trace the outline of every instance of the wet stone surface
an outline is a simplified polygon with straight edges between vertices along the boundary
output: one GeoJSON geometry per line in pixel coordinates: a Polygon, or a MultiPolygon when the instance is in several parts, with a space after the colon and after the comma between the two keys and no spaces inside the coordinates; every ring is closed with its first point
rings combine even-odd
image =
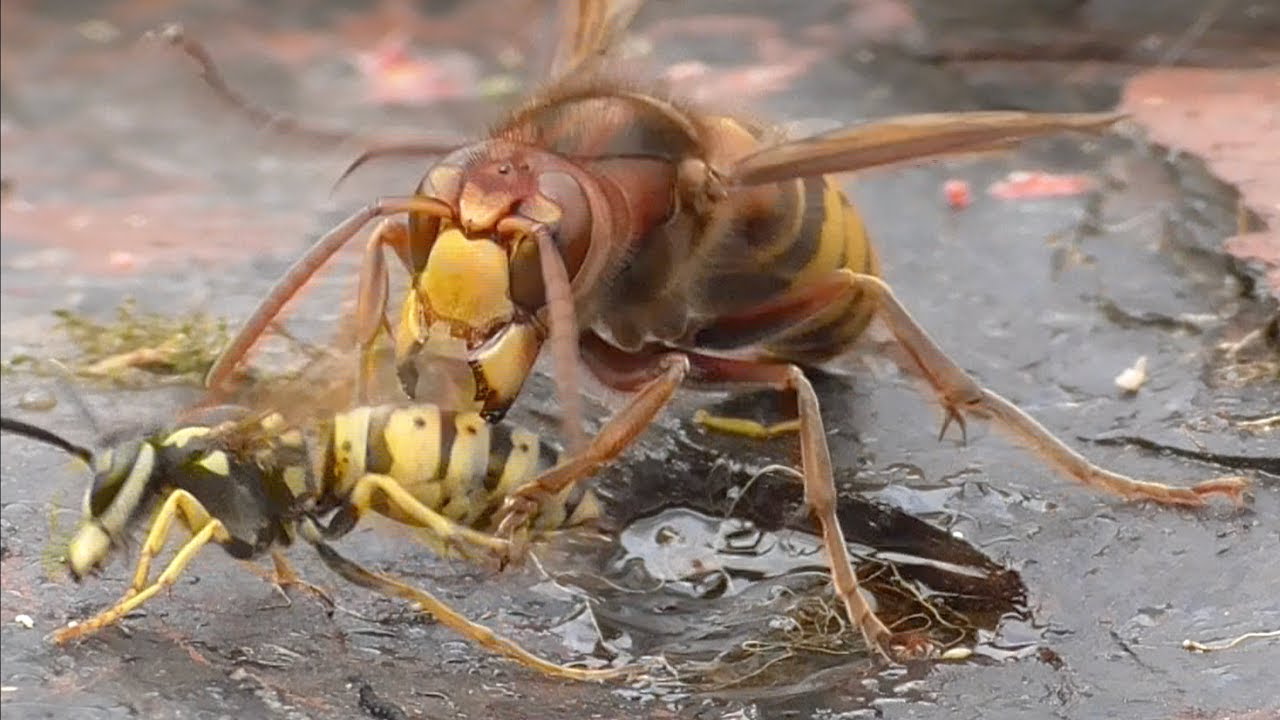
{"type": "MultiPolygon", "coordinates": [[[[1206,655],[1184,651],[1183,639],[1212,640],[1279,628],[1280,435],[1274,349],[1264,343],[1229,354],[1218,347],[1266,325],[1276,310],[1220,245],[1236,228],[1237,196],[1193,158],[1169,158],[1131,129],[1103,140],[1053,139],[998,156],[871,174],[846,181],[875,236],[888,279],[914,315],[962,366],[1108,468],[1177,484],[1240,471],[1256,480],[1249,507],[1182,511],[1120,502],[1070,484],[981,424],[971,425],[967,444],[936,438],[938,412],[874,339],[836,375],[817,378],[852,548],[917,571],[914,587],[939,588],[964,579],[910,558],[947,556],[986,569],[969,616],[982,621],[972,662],[882,669],[823,612],[830,600],[795,484],[766,465],[795,463],[795,440],[750,441],[704,433],[689,418],[722,397],[686,394],[600,482],[617,542],[570,541],[542,551],[543,564],[498,573],[434,558],[401,529],[374,522],[341,541],[352,558],[420,585],[547,657],[663,654],[688,668],[744,643],[759,652],[697,682],[608,687],[546,680],[484,652],[401,605],[335,581],[303,548],[291,554],[303,576],[332,590],[342,610],[332,616],[303,593],[287,608],[271,586],[216,549],[206,550],[172,590],[118,626],[70,649],[51,646],[46,634],[115,600],[133,570],[120,562],[80,587],[64,579],[54,541],[74,527],[86,474],[55,451],[5,434],[0,462],[0,704],[6,718],[695,717],[951,718],[1004,717],[1263,717],[1280,709],[1269,687],[1280,644],[1261,640],[1206,655]],[[1085,175],[1097,190],[1051,199],[998,200],[985,189],[1016,171],[1085,175]],[[1134,396],[1122,395],[1112,379],[1145,355],[1150,379],[1134,396]],[[744,680],[740,675],[784,654],[788,633],[807,622],[809,648],[744,680]],[[950,211],[940,193],[946,179],[965,179],[974,190],[971,207],[950,211]]],[[[128,2],[3,7],[3,201],[0,358],[69,356],[50,311],[61,307],[104,320],[128,296],[146,310],[240,317],[314,237],[370,197],[407,192],[421,170],[408,163],[369,170],[330,198],[327,190],[354,148],[303,149],[246,126],[205,97],[186,64],[132,40],[161,21],[178,20],[209,43],[238,87],[269,105],[342,128],[479,128],[495,104],[422,81],[395,108],[367,101],[379,77],[355,61],[399,22],[424,48],[449,47],[479,79],[520,74],[497,61],[505,48],[468,30],[467,2],[441,22],[394,5],[230,6],[128,2]]],[[[803,13],[763,2],[707,4],[725,18],[774,18],[775,24],[701,25],[662,2],[642,15],[657,71],[682,61],[713,102],[733,102],[812,130],[888,113],[983,108],[995,97],[1031,97],[1036,108],[1093,109],[1115,93],[1069,80],[993,96],[993,74],[974,77],[925,53],[875,49],[845,24],[845,3],[815,3],[803,13]]],[[[92,432],[50,379],[21,369],[1,375],[4,411],[88,442],[92,432]]],[[[167,417],[194,395],[189,387],[113,390],[83,383],[87,403],[109,428],[167,417]]],[[[326,338],[346,309],[358,250],[352,249],[302,301],[289,323],[303,337],[326,338]]],[[[547,430],[552,385],[541,375],[523,397],[515,418],[547,430]]],[[[777,421],[788,409],[754,394],[721,406],[777,421]]],[[[619,401],[592,387],[598,417],[619,401]]],[[[1224,31],[1249,33],[1232,15],[1224,31]]]]}

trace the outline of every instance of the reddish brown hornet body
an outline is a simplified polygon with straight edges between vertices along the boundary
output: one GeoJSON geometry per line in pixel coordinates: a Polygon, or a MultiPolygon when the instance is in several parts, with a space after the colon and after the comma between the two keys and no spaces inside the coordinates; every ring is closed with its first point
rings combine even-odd
{"type": "MultiPolygon", "coordinates": [[[[291,295],[342,245],[375,217],[408,213],[407,224],[384,220],[367,245],[356,325],[368,359],[386,328],[387,280],[383,248],[394,249],[413,279],[394,334],[399,375],[411,396],[448,386],[462,389],[459,401],[498,419],[514,401],[544,341],[550,341],[571,442],[581,431],[575,373],[581,361],[606,385],[635,395],[587,446],[573,441],[569,458],[511,496],[500,532],[519,534],[538,500],[588,478],[594,469],[626,448],[682,385],[716,388],[770,387],[796,395],[806,499],[820,524],[837,594],[871,645],[890,655],[900,646],[860,594],[835,513],[833,472],[815,393],[801,369],[845,353],[874,317],[882,319],[936,393],[950,423],[972,417],[991,419],[1071,478],[1128,497],[1195,506],[1215,492],[1239,500],[1244,478],[1219,478],[1188,489],[1135,480],[1091,464],[1008,401],[977,383],[937,347],[882,280],[860,217],[828,175],[943,154],[997,149],[1029,137],[1063,131],[1100,131],[1117,116],[966,113],[894,118],[791,142],[757,126],[623,85],[595,69],[595,59],[631,13],[584,1],[559,78],[548,91],[519,108],[485,140],[453,151],[429,170],[414,196],[373,202],[329,233],[279,282],[209,375],[212,386],[221,382],[291,295]]],[[[374,150],[355,163],[376,155],[437,149],[425,146],[374,150]]]]}

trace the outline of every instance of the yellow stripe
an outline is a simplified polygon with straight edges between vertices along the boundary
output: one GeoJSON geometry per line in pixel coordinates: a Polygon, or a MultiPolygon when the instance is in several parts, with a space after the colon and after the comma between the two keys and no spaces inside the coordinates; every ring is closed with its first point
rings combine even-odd
{"type": "Polygon", "coordinates": [[[434,404],[395,409],[388,417],[383,433],[392,460],[388,474],[418,500],[430,509],[438,509],[442,499],[443,491],[440,482],[443,451],[441,447],[441,412],[434,404]]]}
{"type": "Polygon", "coordinates": [[[796,275],[792,282],[792,287],[798,287],[824,276],[838,267],[845,254],[846,241],[843,208],[844,202],[840,190],[827,178],[823,193],[824,213],[818,247],[812,258],[796,275]]]}
{"type": "Polygon", "coordinates": [[[297,466],[289,466],[284,469],[282,475],[283,481],[290,492],[295,498],[302,498],[310,492],[307,481],[306,471],[303,467],[297,466]]]}
{"type": "Polygon", "coordinates": [[[166,437],[161,445],[166,446],[172,446],[180,448],[184,447],[189,441],[195,438],[210,434],[210,428],[202,426],[191,426],[176,430],[166,437]]]}
{"type": "Polygon", "coordinates": [[[868,253],[870,246],[865,227],[860,214],[854,206],[846,202],[843,209],[844,227],[844,232],[846,243],[845,267],[857,273],[873,272],[873,264],[869,262],[868,253]]]}
{"type": "Polygon", "coordinates": [[[333,444],[335,484],[341,497],[347,495],[354,484],[365,472],[365,461],[367,457],[367,438],[369,427],[369,421],[372,409],[368,407],[360,407],[336,415],[334,419],[333,434],[333,444]]]}
{"type": "Polygon", "coordinates": [[[224,477],[228,477],[230,472],[228,455],[224,452],[219,450],[215,450],[204,455],[196,464],[214,474],[224,477]]]}
{"type": "Polygon", "coordinates": [[[479,413],[465,412],[456,415],[456,434],[444,480],[444,484],[449,498],[441,514],[462,524],[471,525],[484,509],[480,501],[483,497],[484,481],[487,471],[490,446],[490,433],[487,425],[479,413]]]}
{"type": "MultiPolygon", "coordinates": [[[[150,444],[143,443],[135,460],[121,486],[108,506],[96,519],[103,529],[112,535],[118,535],[124,531],[130,517],[141,504],[156,466],[156,452],[150,444]]],[[[92,496],[92,487],[86,496],[85,508],[87,512],[92,496]]]]}
{"type": "Polygon", "coordinates": [[[114,449],[108,448],[100,453],[94,458],[93,467],[96,474],[103,474],[108,472],[112,467],[114,459],[114,449]]]}
{"type": "Polygon", "coordinates": [[[502,474],[494,490],[490,496],[491,501],[504,499],[515,489],[531,479],[536,475],[541,449],[538,437],[533,433],[522,428],[511,428],[511,450],[503,465],[502,474]]]}
{"type": "Polygon", "coordinates": [[[484,510],[484,479],[489,467],[489,427],[478,413],[458,413],[456,421],[457,435],[453,439],[453,446],[449,452],[449,467],[444,472],[444,486],[449,498],[439,514],[464,525],[472,525],[484,510]]]}

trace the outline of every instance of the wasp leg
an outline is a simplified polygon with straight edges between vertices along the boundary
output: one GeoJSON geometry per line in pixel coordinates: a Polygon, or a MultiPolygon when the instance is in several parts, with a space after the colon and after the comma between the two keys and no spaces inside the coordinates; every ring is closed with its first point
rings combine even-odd
{"type": "Polygon", "coordinates": [[[588,444],[582,452],[564,458],[559,464],[516,489],[510,494],[498,514],[497,536],[514,539],[544,501],[574,484],[589,479],[595,470],[624,451],[667,404],[690,370],[689,361],[682,352],[628,353],[613,348],[593,334],[587,334],[582,343],[583,358],[595,376],[614,389],[636,392],[629,403],[612,418],[588,444]]]}
{"type": "Polygon", "coordinates": [[[1071,448],[1017,406],[989,389],[983,387],[944,353],[902,306],[888,285],[873,276],[855,274],[847,273],[850,292],[863,292],[877,301],[877,310],[897,340],[935,391],[946,413],[943,429],[954,419],[963,430],[965,415],[989,419],[1061,472],[1091,487],[1107,491],[1127,499],[1146,499],[1169,505],[1199,506],[1204,504],[1206,496],[1222,494],[1238,504],[1248,486],[1248,479],[1242,476],[1227,476],[1206,480],[1190,487],[1177,487],[1157,482],[1139,480],[1099,467],[1071,448]]]}
{"type": "Polygon", "coordinates": [[[236,367],[289,301],[329,259],[374,218],[413,212],[441,218],[451,217],[452,211],[448,204],[440,200],[424,196],[381,198],[354,213],[322,236],[279,280],[224,349],[206,375],[205,384],[215,395],[236,367]]]}
{"type": "Polygon", "coordinates": [[[724,385],[768,387],[795,393],[799,411],[801,458],[805,502],[818,521],[835,591],[845,607],[848,616],[874,650],[891,659],[904,654],[895,642],[895,636],[877,616],[866,599],[861,594],[842,530],[838,521],[834,475],[817,397],[812,386],[799,367],[792,365],[759,363],[688,354],[693,366],[691,377],[698,385],[724,385]]]}
{"type": "Polygon", "coordinates": [[[327,591],[302,579],[282,553],[274,550],[271,554],[273,565],[273,573],[270,581],[284,599],[284,607],[292,606],[292,599],[289,594],[288,589],[295,587],[301,587],[316,597],[325,606],[327,614],[332,615],[336,607],[336,603],[327,591]]]}
{"type": "Polygon", "coordinates": [[[549,676],[577,680],[601,681],[635,673],[639,669],[627,667],[603,669],[578,668],[558,664],[536,656],[511,640],[498,635],[490,629],[470,620],[431,594],[386,576],[368,570],[344,557],[323,540],[321,532],[309,519],[300,524],[301,535],[315,547],[323,562],[335,572],[351,582],[379,593],[412,602],[450,629],[489,650],[512,659],[524,666],[549,676]]]}
{"type": "Polygon", "coordinates": [[[793,365],[759,363],[687,353],[684,358],[691,363],[690,379],[697,385],[713,387],[727,385],[741,387],[756,386],[794,392],[798,403],[802,470],[805,502],[818,521],[835,591],[853,624],[857,626],[870,647],[888,659],[931,652],[931,645],[921,645],[918,638],[910,638],[914,651],[906,651],[907,644],[898,644],[894,635],[879,618],[859,590],[857,579],[836,513],[836,491],[832,466],[816,393],[800,368],[793,365]]]}
{"type": "Polygon", "coordinates": [[[794,391],[799,400],[801,445],[806,501],[819,520],[835,587],[850,618],[875,650],[888,655],[892,635],[858,591],[857,581],[836,515],[834,478],[816,397],[808,381],[797,367],[718,358],[664,348],[630,353],[614,348],[592,334],[585,337],[582,346],[584,360],[599,379],[618,390],[640,390],[628,405],[609,421],[583,454],[569,458],[513,493],[500,513],[499,536],[510,536],[537,506],[537,501],[590,476],[591,471],[620,453],[643,431],[685,380],[707,388],[755,386],[794,391]]]}
{"type": "Polygon", "coordinates": [[[402,223],[385,218],[375,229],[367,241],[359,276],[356,312],[356,337],[360,347],[358,362],[356,388],[356,402],[363,405],[369,402],[369,390],[377,371],[376,347],[380,339],[390,334],[386,311],[389,289],[389,281],[384,249],[390,247],[396,252],[405,268],[409,266],[409,229],[402,223]]]}
{"type": "Polygon", "coordinates": [[[1249,481],[1241,476],[1227,476],[1207,480],[1188,488],[1134,479],[1099,467],[1069,447],[1014,404],[981,385],[946,355],[902,306],[889,286],[878,278],[841,269],[809,289],[795,292],[754,316],[758,323],[750,331],[749,312],[733,319],[733,323],[710,334],[727,343],[732,330],[740,326],[753,337],[766,336],[780,330],[789,308],[795,311],[792,322],[805,319],[805,308],[817,309],[857,296],[875,304],[877,310],[918,371],[934,389],[945,412],[943,432],[953,420],[964,430],[966,416],[990,419],[1063,473],[1087,485],[1113,493],[1127,499],[1147,499],[1170,505],[1198,506],[1204,504],[1206,496],[1220,494],[1239,504],[1249,481]]]}
{"type": "MultiPolygon", "coordinates": [[[[756,386],[795,392],[798,402],[805,501],[819,521],[835,588],[851,620],[860,630],[870,646],[886,656],[890,656],[893,636],[859,592],[857,580],[836,514],[836,495],[830,458],[816,396],[811,385],[798,367],[718,358],[686,352],[648,355],[651,359],[659,359],[673,369],[645,387],[640,394],[651,393],[646,400],[653,409],[649,410],[639,397],[606,426],[602,436],[616,424],[620,426],[614,431],[629,443],[647,424],[662,406],[655,401],[665,402],[682,378],[697,386],[711,388],[756,386]]],[[[627,368],[626,362],[635,363],[645,355],[623,353],[597,340],[594,344],[584,343],[584,359],[611,361],[611,366],[593,365],[592,369],[607,383],[625,387],[638,368],[627,368]]],[[[623,446],[612,449],[611,457],[619,453],[623,446]]]]}
{"type": "Polygon", "coordinates": [[[510,554],[508,541],[457,523],[423,504],[390,476],[375,474],[366,474],[354,483],[347,505],[355,514],[354,521],[367,512],[372,511],[397,521],[423,530],[426,540],[440,549],[455,549],[466,557],[472,557],[470,551],[477,550],[501,561],[510,554]]]}
{"type": "Polygon", "coordinates": [[[183,490],[175,490],[168,498],[158,513],[142,549],[134,581],[129,590],[117,604],[93,617],[74,626],[61,629],[53,635],[54,643],[61,644],[87,636],[113,624],[149,600],[162,590],[171,587],[198,551],[209,542],[229,543],[232,539],[222,522],[212,517],[194,496],[183,490]],[[154,582],[147,583],[151,559],[163,548],[173,519],[179,515],[194,535],[184,544],[154,582]]]}

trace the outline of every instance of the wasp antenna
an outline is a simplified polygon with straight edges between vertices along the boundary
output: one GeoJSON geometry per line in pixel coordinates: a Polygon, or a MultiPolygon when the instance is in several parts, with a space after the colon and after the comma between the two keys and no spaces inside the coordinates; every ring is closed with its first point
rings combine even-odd
{"type": "Polygon", "coordinates": [[[75,444],[47,429],[8,417],[0,416],[0,430],[17,434],[57,447],[91,465],[94,455],[92,451],[82,446],[75,444]]]}
{"type": "Polygon", "coordinates": [[[73,373],[66,365],[56,359],[48,359],[47,364],[54,369],[55,380],[63,394],[70,399],[72,405],[81,418],[90,428],[94,436],[100,438],[103,434],[102,427],[97,418],[85,402],[83,396],[71,381],[73,373]]]}
{"type": "Polygon", "coordinates": [[[294,117],[268,110],[255,104],[229,85],[203,43],[187,34],[183,26],[177,23],[170,23],[144,34],[143,40],[164,43],[183,53],[198,65],[200,78],[213,93],[219,101],[257,126],[282,135],[297,137],[309,142],[325,145],[336,145],[359,138],[355,133],[309,126],[294,117]]]}
{"type": "Polygon", "coordinates": [[[462,142],[451,140],[443,140],[423,139],[375,146],[366,149],[354,160],[350,163],[336,180],[330,190],[331,194],[351,175],[364,165],[375,160],[390,157],[433,157],[447,154],[462,146],[462,142]]]}

